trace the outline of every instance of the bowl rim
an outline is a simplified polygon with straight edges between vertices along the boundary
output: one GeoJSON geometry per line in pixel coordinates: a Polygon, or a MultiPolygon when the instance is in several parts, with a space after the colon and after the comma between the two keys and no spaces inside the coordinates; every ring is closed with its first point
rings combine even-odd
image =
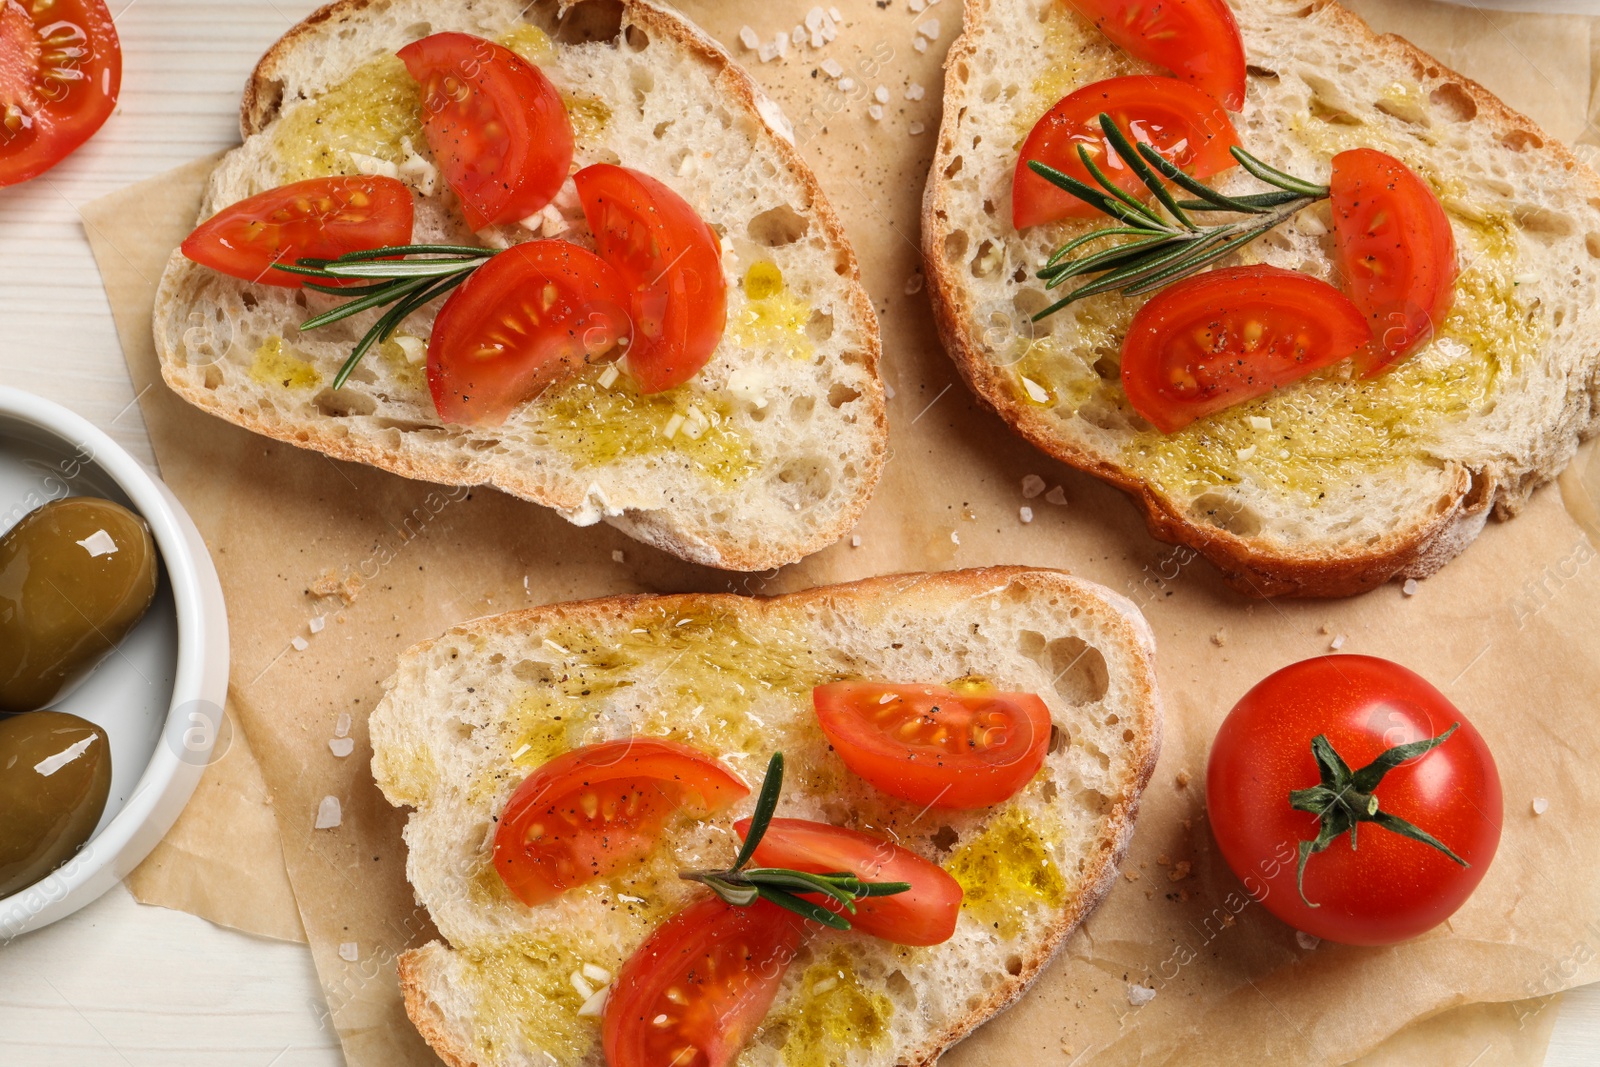
{"type": "Polygon", "coordinates": [[[156,747],[120,811],[67,863],[42,880],[0,899],[0,944],[21,933],[52,922],[93,901],[138,865],[171,827],[193,793],[214,749],[226,696],[228,653],[226,616],[215,566],[196,527],[171,490],[101,429],[63,405],[14,387],[0,385],[0,419],[29,424],[75,449],[78,461],[104,469],[149,525],[172,589],[177,619],[177,654],[170,699],[156,747]],[[178,720],[185,706],[207,701],[215,706],[216,719],[196,737],[192,722],[178,720]],[[183,757],[173,746],[182,737],[183,757]]]}

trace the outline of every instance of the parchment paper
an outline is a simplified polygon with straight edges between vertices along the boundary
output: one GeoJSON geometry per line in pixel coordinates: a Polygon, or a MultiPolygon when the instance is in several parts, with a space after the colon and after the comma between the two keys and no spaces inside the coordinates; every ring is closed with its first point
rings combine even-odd
{"type": "MultiPolygon", "coordinates": [[[[371,785],[364,722],[399,649],[468,617],[533,603],[627,591],[728,590],[767,594],[876,573],[1008,562],[1064,567],[1132,596],[1155,625],[1168,716],[1166,749],[1145,803],[1124,880],[1023,1003],[950,1054],[948,1064],[1033,1064],[1039,1059],[1116,1064],[1342,1063],[1373,1050],[1386,1062],[1434,1062],[1533,1063],[1543,1054],[1555,991],[1600,978],[1599,803],[1584,786],[1600,750],[1588,717],[1600,680],[1595,551],[1549,488],[1513,524],[1494,524],[1468,553],[1408,598],[1393,586],[1350,602],[1246,603],[1189,551],[1152,542],[1119,493],[1040,457],[974,404],[938,345],[917,279],[917,203],[938,120],[938,59],[959,28],[951,2],[912,17],[902,6],[859,5],[829,54],[892,97],[882,124],[801,58],[753,69],[795,121],[799,142],[846,221],[883,320],[894,455],[853,548],[846,542],[772,575],[736,576],[685,565],[602,527],[576,530],[547,512],[497,494],[417,484],[261,439],[190,409],[159,384],[149,334],[149,303],[162,261],[192,223],[198,172],[174,175],[101,200],[84,211],[137,387],[165,476],[192,510],[218,561],[234,628],[232,709],[256,752],[277,820],[290,881],[349,1061],[356,1067],[434,1062],[403,1017],[394,983],[394,955],[433,936],[403,879],[402,819],[371,785]],[[1498,757],[1508,799],[1502,851],[1476,895],[1446,928],[1384,951],[1306,945],[1252,903],[1214,852],[1200,806],[1205,750],[1219,719],[1248,686],[1276,666],[1328,650],[1339,636],[1344,650],[1391,656],[1428,675],[1479,725],[1498,757]],[[1030,472],[1061,488],[1063,504],[1021,497],[1020,481],[1030,472]],[[342,801],[343,825],[314,832],[315,810],[326,795],[342,801]],[[915,25],[937,16],[941,33],[924,54],[914,50],[915,25]],[[341,760],[329,748],[348,713],[356,751],[341,760]],[[1143,1008],[1129,1004],[1130,982],[1157,990],[1143,1008]],[[920,103],[903,99],[911,81],[929,89],[920,103]]],[[[1592,93],[1590,20],[1500,16],[1415,3],[1360,4],[1382,27],[1406,31],[1564,136],[1582,135],[1592,93]]],[[[806,1],[750,6],[708,0],[684,5],[690,16],[728,43],[747,20],[766,38],[802,18],[806,1]]],[[[246,852],[212,840],[210,847],[242,870],[246,852]]]]}

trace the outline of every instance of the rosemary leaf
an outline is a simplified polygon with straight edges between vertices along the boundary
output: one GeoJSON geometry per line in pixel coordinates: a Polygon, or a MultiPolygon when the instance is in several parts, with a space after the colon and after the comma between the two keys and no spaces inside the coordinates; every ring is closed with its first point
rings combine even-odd
{"type": "Polygon", "coordinates": [[[1117,199],[1129,209],[1145,219],[1153,226],[1165,226],[1163,220],[1152,210],[1132,197],[1116,185],[1093,160],[1084,145],[1080,144],[1077,149],[1080,160],[1093,177],[1109,194],[1117,199]]]}
{"type": "MultiPolygon", "coordinates": [[[[1274,192],[1251,194],[1227,198],[1233,202],[1252,208],[1269,209],[1299,200],[1308,198],[1299,193],[1287,190],[1274,192]]],[[[1214,205],[1206,201],[1194,200],[1179,201],[1180,207],[1192,210],[1218,210],[1214,205]]]]}
{"type": "Polygon", "coordinates": [[[1048,279],[1047,289],[1052,288],[1073,277],[1099,271],[1111,271],[1138,261],[1160,246],[1169,244],[1179,239],[1169,235],[1163,235],[1146,241],[1130,242],[1063,265],[1055,270],[1040,273],[1039,277],[1048,279]]]}
{"type": "Polygon", "coordinates": [[[390,284],[368,287],[368,293],[306,320],[300,324],[300,330],[305,331],[327,325],[372,308],[392,303],[397,299],[429,284],[429,278],[421,278],[398,285],[390,284]]]}
{"type": "Polygon", "coordinates": [[[780,889],[759,887],[760,897],[803,917],[838,930],[850,930],[849,920],[820,905],[793,895],[780,889]]]}
{"type": "Polygon", "coordinates": [[[1286,190],[1298,192],[1303,195],[1320,199],[1328,196],[1330,192],[1329,187],[1306,181],[1270,166],[1236,144],[1230,151],[1232,155],[1246,171],[1263,182],[1286,190]]]}
{"type": "Polygon", "coordinates": [[[1146,145],[1140,145],[1140,154],[1153,166],[1182,188],[1214,206],[1213,210],[1226,210],[1249,214],[1259,213],[1259,209],[1252,206],[1245,201],[1225,195],[1188,175],[1146,145]]]}
{"type": "Polygon", "coordinates": [[[1146,211],[1132,212],[1120,201],[1104,194],[1090,186],[1037,160],[1029,160],[1028,167],[1052,183],[1082,200],[1096,209],[1125,223],[1136,226],[1149,226],[1151,219],[1146,211]]]}
{"type": "Polygon", "coordinates": [[[459,258],[434,258],[410,260],[389,260],[343,263],[334,262],[321,269],[322,275],[337,278],[381,278],[394,279],[445,276],[474,268],[482,262],[477,259],[468,260],[459,258]]]}
{"type": "Polygon", "coordinates": [[[1152,170],[1118,127],[1109,114],[1101,113],[1099,117],[1100,124],[1109,144],[1165,207],[1177,222],[1187,230],[1194,231],[1196,227],[1183,211],[1163,182],[1152,170]]]}
{"type": "Polygon", "coordinates": [[[1039,273],[1041,277],[1063,258],[1078,248],[1094,241],[1115,236],[1154,236],[1166,234],[1166,229],[1158,230],[1145,227],[1110,227],[1091,231],[1076,238],[1064,245],[1051,256],[1039,273]]]}
{"type": "Polygon", "coordinates": [[[744,867],[765,834],[775,811],[781,790],[784,766],[782,752],[774,752],[769,762],[764,780],[752,816],[748,834],[737,854],[732,870],[739,871],[744,867]]]}

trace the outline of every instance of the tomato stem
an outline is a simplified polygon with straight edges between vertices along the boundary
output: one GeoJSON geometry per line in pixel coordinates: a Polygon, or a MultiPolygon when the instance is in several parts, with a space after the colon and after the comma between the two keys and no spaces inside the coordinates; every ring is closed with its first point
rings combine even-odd
{"type": "Polygon", "coordinates": [[[1430,751],[1448,739],[1461,724],[1456,723],[1436,737],[1392,747],[1358,770],[1352,772],[1323,733],[1312,739],[1311,748],[1321,779],[1318,785],[1289,792],[1289,802],[1294,809],[1318,815],[1320,822],[1317,838],[1298,842],[1297,888],[1304,903],[1313,908],[1321,906],[1305,897],[1304,876],[1309,857],[1326,849],[1340,835],[1349,832],[1351,849],[1357,848],[1357,827],[1364,821],[1437,849],[1464,868],[1471,865],[1432,835],[1400,817],[1381,810],[1375,789],[1389,771],[1430,751]]]}

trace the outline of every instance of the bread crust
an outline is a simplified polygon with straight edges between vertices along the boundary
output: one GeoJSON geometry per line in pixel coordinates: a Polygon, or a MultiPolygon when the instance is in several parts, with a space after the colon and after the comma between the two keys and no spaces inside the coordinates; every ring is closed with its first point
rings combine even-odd
{"type": "MultiPolygon", "coordinates": [[[[1146,621],[1130,601],[1104,588],[1055,569],[1003,566],[933,574],[896,574],[766,598],[732,594],[626,595],[522,610],[471,622],[408,649],[405,658],[424,654],[439,641],[492,628],[499,631],[538,630],[559,623],[589,624],[632,617],[648,604],[688,613],[738,613],[766,601],[806,602],[843,599],[871,601],[925,582],[977,596],[1019,581],[1106,603],[1119,619],[1118,637],[1140,650],[1143,672],[1134,685],[1133,701],[1150,709],[1129,745],[1136,756],[1122,799],[1107,815],[1082,891],[1048,927],[1015,976],[1011,975],[975,1007],[907,1053],[905,1067],[932,1067],[945,1051],[1022,997],[1062,948],[1069,936],[1110,892],[1132,837],[1141,795],[1153,775],[1160,751],[1163,715],[1153,667],[1154,639],[1146,621]]],[[[451,1067],[489,1067],[476,1060],[427,993],[415,952],[401,955],[398,969],[407,1012],[423,1037],[451,1067]]]]}
{"type": "MultiPolygon", "coordinates": [[[[796,561],[837,541],[857,523],[879,481],[888,454],[886,401],[880,375],[881,341],[871,300],[860,281],[859,261],[824,190],[789,138],[773,128],[768,116],[775,108],[749,74],[716,42],[680,16],[647,0],[621,0],[624,18],[680,46],[710,69],[711,80],[736,108],[744,112],[765,131],[771,147],[802,186],[811,210],[838,254],[850,309],[862,329],[863,346],[856,354],[869,382],[858,419],[868,429],[869,446],[856,459],[861,473],[859,493],[827,521],[812,526],[805,537],[791,544],[769,543],[752,549],[731,538],[703,537],[673,524],[656,512],[632,511],[606,520],[637,540],[694,563],[740,572],[767,570],[796,561]]],[[[438,462],[425,462],[315,426],[287,425],[250,410],[221,405],[204,389],[185,383],[169,370],[174,363],[169,345],[158,330],[157,339],[165,381],[188,402],[258,434],[345,460],[370,465],[408,478],[446,485],[480,485],[478,478],[438,462]]],[[[276,74],[303,39],[362,14],[374,0],[335,0],[292,27],[264,53],[245,86],[240,109],[240,133],[247,138],[260,132],[278,116],[283,91],[276,74]]],[[[563,495],[531,478],[503,475],[486,484],[529,501],[569,513],[585,505],[585,494],[563,495]]],[[[164,282],[185,259],[177,250],[169,260],[157,299],[156,322],[177,297],[164,282]]]]}
{"type": "MultiPolygon", "coordinates": [[[[925,190],[922,213],[923,257],[937,330],[964,380],[1015,432],[1052,457],[1114,485],[1134,498],[1153,538],[1194,548],[1218,568],[1226,584],[1249,597],[1342,597],[1366,592],[1398,577],[1427,577],[1455,557],[1478,535],[1490,511],[1507,518],[1533,488],[1559,475],[1559,466],[1510,483],[1494,469],[1473,470],[1454,460],[1445,464],[1449,488],[1425,513],[1362,549],[1335,555],[1322,551],[1295,552],[1264,537],[1247,537],[1190,519],[1175,502],[1127,468],[1060,438],[1043,417],[1023,404],[998,369],[971,338],[971,309],[962,303],[961,286],[941,251],[947,233],[946,184],[940,177],[955,151],[954,130],[960,112],[969,104],[965,91],[952,93],[950,71],[974,55],[977,30],[996,0],[964,0],[963,32],[947,54],[941,133],[925,190]]],[[[1535,136],[1559,167],[1583,175],[1593,196],[1600,196],[1600,179],[1567,148],[1473,80],[1455,72],[1397,34],[1376,34],[1363,19],[1332,0],[1309,0],[1308,11],[1331,20],[1355,39],[1357,54],[1398,60],[1467,94],[1478,108],[1478,121],[1535,136]]],[[[1566,455],[1600,428],[1594,413],[1574,431],[1566,455]]]]}

